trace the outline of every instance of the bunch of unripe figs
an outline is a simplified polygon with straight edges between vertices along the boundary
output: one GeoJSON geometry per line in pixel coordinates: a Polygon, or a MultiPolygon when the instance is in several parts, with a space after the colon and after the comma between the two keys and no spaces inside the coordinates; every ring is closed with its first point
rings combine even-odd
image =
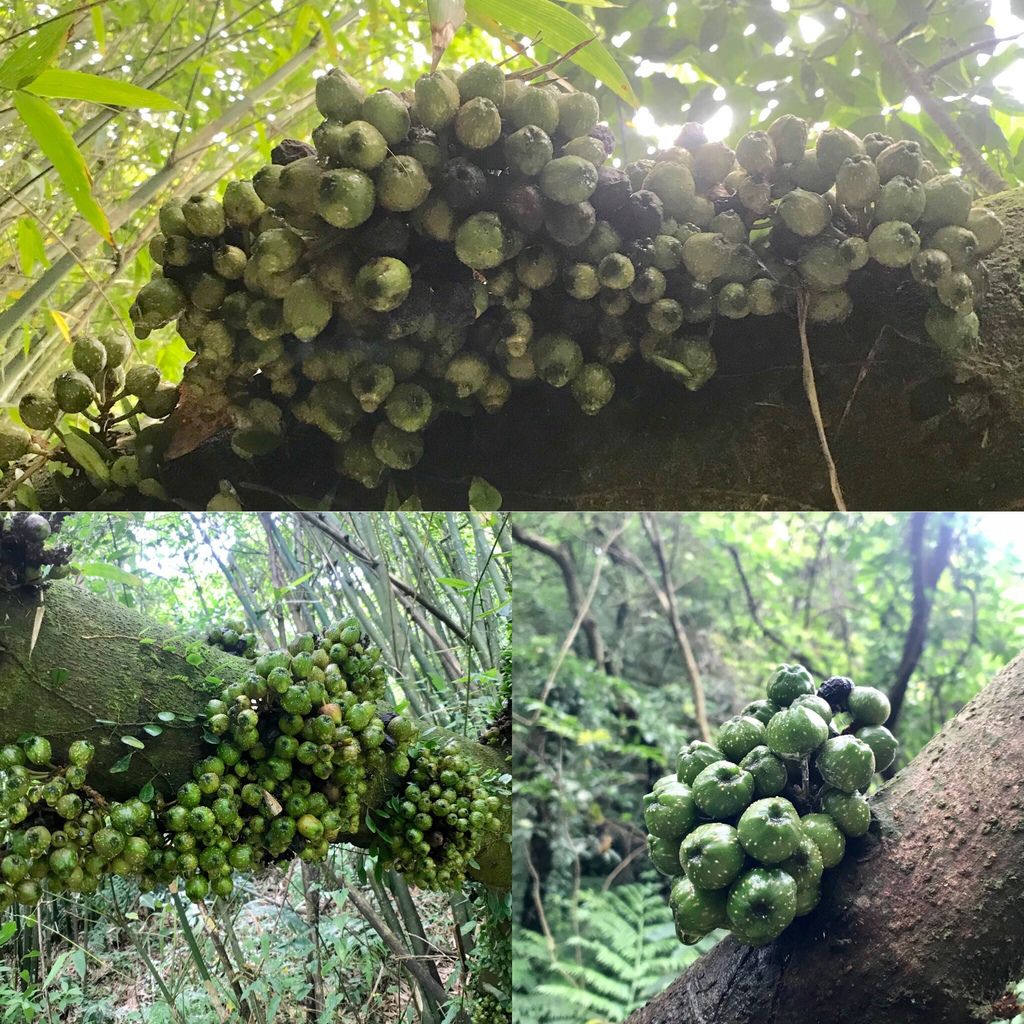
{"type": "MultiPolygon", "coordinates": [[[[1001,244],[1004,228],[993,212],[974,203],[970,184],[959,175],[939,173],[914,142],[830,127],[812,138],[807,122],[790,114],[743,135],[734,147],[707,140],[700,124],[687,124],[676,146],[620,167],[594,95],[529,81],[482,62],[460,73],[445,69],[422,76],[410,91],[367,90],[339,67],[316,79],[316,103],[323,120],[312,132],[312,145],[288,139],[250,179],[229,182],[219,199],[202,194],[164,204],[150,252],[157,266],[130,309],[140,339],[171,323],[195,354],[184,375],[189,397],[212,422],[231,421],[235,452],[250,458],[270,453],[297,427],[315,428],[333,441],[336,472],[373,489],[390,471],[411,469],[423,455],[425,430],[442,413],[495,413],[527,386],[567,389],[587,415],[596,414],[614,395],[616,367],[637,358],[698,390],[716,371],[713,323],[796,311],[800,294],[810,324],[841,322],[851,314],[853,277],[871,271],[924,289],[930,298],[924,328],[934,343],[951,355],[973,346],[979,334],[974,307],[985,295],[985,257],[1001,244]]],[[[118,373],[122,358],[91,342],[72,372],[57,379],[53,396],[32,396],[21,416],[36,430],[50,427],[57,407],[74,413],[113,395],[135,395],[136,410],[159,421],[168,415],[179,393],[148,366],[118,373]]],[[[160,496],[152,475],[168,438],[153,425],[110,452],[112,483],[160,496]]]]}
{"type": "Polygon", "coordinates": [[[848,839],[865,836],[871,824],[871,810],[865,794],[875,775],[893,765],[899,744],[884,724],[890,713],[889,699],[877,688],[855,685],[845,677],[831,677],[816,691],[811,675],[802,665],[781,665],[768,681],[766,699],[756,700],[721,725],[714,745],[695,740],[679,752],[676,774],[661,778],[643,800],[651,860],[661,873],[673,878],[670,901],[679,939],[689,944],[718,928],[730,929],[739,940],[755,947],[773,941],[798,917],[810,913],[820,901],[822,872],[842,862],[848,839]]]}
{"type": "Polygon", "coordinates": [[[286,649],[260,654],[248,674],[229,684],[205,708],[205,731],[212,752],[195,765],[192,779],[168,794],[148,783],[135,798],[115,803],[103,797],[104,780],[90,770],[96,751],[92,742],[77,739],[58,760],[49,738],[34,735],[0,748],[0,909],[37,903],[43,893],[92,893],[109,874],[135,878],[144,890],[183,879],[184,892],[193,901],[232,894],[235,874],[291,860],[323,861],[331,845],[364,831],[372,814],[372,851],[383,863],[400,869],[418,886],[441,889],[457,889],[483,843],[499,829],[500,800],[490,792],[490,779],[442,738],[429,735],[385,703],[387,679],[379,655],[355,620],[346,620],[320,634],[299,634],[286,649]],[[395,794],[374,811],[365,810],[374,792],[395,794]]]}
{"type": "Polygon", "coordinates": [[[248,628],[245,623],[237,620],[233,620],[211,628],[206,635],[206,642],[228,653],[234,654],[255,661],[258,655],[258,639],[255,633],[248,628]]]}

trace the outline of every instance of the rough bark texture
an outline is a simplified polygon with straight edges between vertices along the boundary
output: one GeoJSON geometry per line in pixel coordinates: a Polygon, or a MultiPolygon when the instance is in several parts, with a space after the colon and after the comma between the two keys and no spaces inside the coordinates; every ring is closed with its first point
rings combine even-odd
{"type": "MultiPolygon", "coordinates": [[[[166,795],[191,778],[193,765],[211,751],[194,719],[217,690],[252,670],[251,662],[177,633],[121,605],[65,581],[48,586],[43,593],[42,620],[35,631],[40,602],[37,590],[0,591],[0,744],[12,742],[22,735],[36,733],[49,737],[58,763],[74,739],[87,738],[96,745],[96,758],[90,769],[90,783],[110,799],[133,797],[149,780],[166,795]],[[145,742],[145,750],[134,750],[130,770],[110,775],[109,768],[132,749],[120,740],[128,734],[145,742]],[[159,724],[157,714],[165,710],[189,720],[159,724]],[[156,738],[142,731],[146,723],[158,723],[164,731],[156,738]],[[185,660],[191,651],[202,658],[194,667],[185,660]],[[97,720],[117,722],[115,726],[101,724],[97,720]]],[[[511,873],[511,850],[504,837],[497,837],[478,856],[477,879],[494,887],[508,887],[511,873]]],[[[499,751],[457,737],[467,755],[483,767],[501,770],[505,766],[499,751]]],[[[373,802],[387,795],[384,780],[367,798],[373,802]]],[[[506,834],[511,828],[511,807],[503,813],[506,834]]],[[[368,845],[370,834],[351,839],[359,845],[368,845]]]]}
{"type": "MultiPolygon", "coordinates": [[[[717,323],[713,338],[720,370],[705,388],[693,395],[665,376],[641,365],[618,373],[617,396],[597,417],[583,417],[566,389],[532,388],[516,394],[505,410],[493,416],[443,416],[428,432],[425,459],[413,470],[394,476],[403,495],[417,490],[426,508],[465,507],[470,479],[479,474],[500,489],[506,509],[781,509],[833,507],[827,474],[801,380],[800,346],[795,321],[782,316],[717,323]]],[[[893,288],[896,278],[873,275],[859,286],[855,317],[836,328],[811,328],[810,343],[824,421],[847,503],[851,509],[1024,508],[1024,289],[1024,192],[1016,189],[985,200],[1007,223],[1007,241],[988,261],[992,282],[987,303],[979,310],[983,336],[978,348],[949,363],[923,334],[923,300],[917,288],[893,288]]],[[[245,503],[290,507],[287,495],[322,496],[336,486],[330,447],[316,430],[291,437],[285,449],[249,465],[234,457],[223,434],[168,465],[165,476],[170,492],[203,508],[221,479],[231,479],[245,503]]],[[[387,488],[372,493],[343,481],[332,496],[337,508],[380,508],[387,488]]]]}
{"type": "Polygon", "coordinates": [[[766,948],[752,949],[729,937],[703,956],[670,987],[629,1018],[628,1024],[969,1024],[992,1020],[991,1007],[1009,983],[1024,973],[1024,657],[1018,655],[922,752],[872,799],[875,820],[867,837],[850,843],[845,861],[825,876],[822,904],[766,948]]]}

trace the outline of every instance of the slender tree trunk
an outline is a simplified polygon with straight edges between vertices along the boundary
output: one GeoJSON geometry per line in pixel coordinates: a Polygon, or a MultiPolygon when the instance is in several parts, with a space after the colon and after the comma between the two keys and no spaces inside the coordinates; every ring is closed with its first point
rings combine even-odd
{"type": "MultiPolygon", "coordinates": [[[[253,670],[250,662],[174,631],[119,604],[65,581],[39,590],[0,591],[0,745],[15,741],[20,735],[38,733],[51,739],[56,760],[62,758],[71,742],[82,737],[96,744],[96,757],[89,773],[93,786],[112,799],[124,799],[136,794],[148,780],[167,795],[191,777],[193,765],[209,753],[198,718],[212,694],[253,670]],[[129,753],[133,756],[128,770],[110,774],[117,761],[129,753]],[[142,731],[145,724],[160,724],[163,733],[155,738],[142,731]],[[123,743],[122,736],[134,737],[146,745],[141,751],[123,743]],[[173,722],[159,720],[161,711],[175,714],[173,722]]],[[[511,806],[503,811],[503,833],[481,851],[472,876],[490,886],[507,888],[511,873],[511,855],[507,835],[511,826],[511,806]]],[[[453,735],[465,754],[483,768],[506,770],[502,753],[453,735]]],[[[368,809],[388,797],[387,780],[378,780],[366,797],[368,809]]],[[[352,843],[368,845],[370,834],[351,837],[352,843]]]]}
{"type": "Polygon", "coordinates": [[[756,950],[728,937],[690,967],[676,982],[629,1018],[628,1024],[974,1024],[992,1019],[991,1006],[1024,971],[1024,677],[1024,657],[1016,658],[891,781],[872,798],[875,820],[865,839],[849,842],[845,862],[825,875],[821,905],[768,946],[756,950]]]}

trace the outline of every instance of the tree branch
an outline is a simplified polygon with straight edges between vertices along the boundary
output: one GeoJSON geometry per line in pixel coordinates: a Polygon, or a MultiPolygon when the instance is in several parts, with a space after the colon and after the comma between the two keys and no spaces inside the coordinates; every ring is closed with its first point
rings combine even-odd
{"type": "Polygon", "coordinates": [[[697,663],[687,634],[679,615],[675,589],[656,518],[649,513],[642,516],[644,527],[658,563],[662,578],[665,609],[677,644],[681,652],[690,677],[695,709],[695,716],[702,741],[710,742],[711,735],[706,712],[703,684],[697,663]]]}
{"type": "Polygon", "coordinates": [[[824,674],[817,669],[811,659],[803,652],[795,649],[781,636],[765,624],[761,617],[758,603],[753,594],[737,548],[731,545],[726,545],[726,549],[729,553],[737,570],[744,593],[751,618],[764,637],[788,652],[789,656],[799,662],[813,675],[824,678],[824,674]]]}
{"type": "Polygon", "coordinates": [[[915,96],[925,111],[952,143],[959,153],[967,170],[971,172],[988,192],[993,193],[1007,189],[1007,182],[986,164],[981,152],[961,130],[941,102],[933,94],[928,84],[917,70],[912,67],[898,47],[883,36],[867,11],[853,6],[848,9],[865,35],[879,51],[883,59],[890,69],[902,79],[910,94],[915,96]]]}
{"type": "MultiPolygon", "coordinates": [[[[513,523],[512,530],[513,539],[554,561],[562,575],[569,599],[570,609],[573,613],[574,617],[578,616],[583,603],[583,594],[572,553],[564,543],[557,545],[546,539],[528,531],[513,523]]],[[[602,634],[595,620],[587,612],[581,619],[580,627],[587,641],[589,658],[607,672],[606,650],[602,634]]],[[[605,550],[611,555],[611,545],[605,544],[605,550]]]]}

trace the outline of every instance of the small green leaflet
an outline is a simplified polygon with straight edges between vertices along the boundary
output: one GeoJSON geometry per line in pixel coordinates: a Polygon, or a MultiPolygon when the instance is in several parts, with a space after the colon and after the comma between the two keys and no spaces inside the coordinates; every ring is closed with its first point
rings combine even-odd
{"type": "Polygon", "coordinates": [[[43,71],[25,87],[30,92],[40,97],[75,99],[101,104],[148,109],[159,111],[182,110],[180,104],[153,91],[131,84],[84,72],[51,68],[43,71]]]}
{"type": "Polygon", "coordinates": [[[135,749],[144,749],[145,746],[144,742],[133,736],[129,735],[125,735],[120,738],[122,743],[135,749]]]}
{"type": "Polygon", "coordinates": [[[152,782],[147,782],[140,792],[139,794],[139,798],[142,802],[147,803],[151,802],[155,796],[155,789],[152,782]]]}
{"type": "Polygon", "coordinates": [[[468,589],[473,585],[465,580],[452,577],[439,577],[435,582],[460,590],[468,589]]]}
{"type": "Polygon", "coordinates": [[[44,241],[38,223],[33,217],[26,216],[19,218],[17,225],[17,241],[20,267],[24,275],[29,276],[36,266],[48,267],[50,263],[46,256],[44,241]]]}
{"type": "Polygon", "coordinates": [[[63,434],[62,439],[68,453],[85,472],[90,481],[103,484],[110,480],[109,470],[103,459],[90,444],[70,429],[63,434]]]}
{"type": "Polygon", "coordinates": [[[156,716],[159,721],[166,723],[173,722],[176,717],[175,713],[170,711],[161,711],[156,716]]]}
{"type": "Polygon", "coordinates": [[[163,731],[162,727],[156,724],[151,723],[143,726],[143,731],[154,738],[162,735],[163,731]]]}
{"type": "Polygon", "coordinates": [[[10,941],[17,932],[18,926],[16,921],[6,921],[0,928],[0,947],[10,941]]]}
{"type": "Polygon", "coordinates": [[[474,477],[471,483],[468,494],[470,507],[472,511],[487,512],[497,511],[501,508],[502,500],[500,492],[483,478],[474,477]]]}
{"type": "MultiPolygon", "coordinates": [[[[135,587],[141,587],[145,585],[145,581],[137,575],[126,571],[115,565],[98,562],[87,562],[74,566],[83,576],[105,579],[113,582],[135,587]]],[[[139,644],[154,643],[153,639],[140,638],[139,644]]]]}
{"type": "Polygon", "coordinates": [[[126,772],[129,768],[134,754],[130,753],[125,755],[114,763],[109,770],[111,774],[117,774],[126,772]]]}

